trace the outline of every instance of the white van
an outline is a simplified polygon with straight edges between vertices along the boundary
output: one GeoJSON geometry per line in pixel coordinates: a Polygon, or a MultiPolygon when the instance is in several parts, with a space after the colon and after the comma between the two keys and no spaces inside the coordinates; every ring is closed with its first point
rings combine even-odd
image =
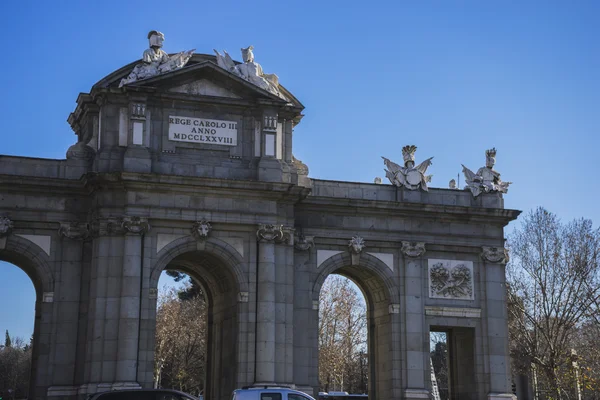
{"type": "Polygon", "coordinates": [[[244,387],[246,388],[234,390],[232,396],[232,400],[315,400],[314,398],[302,392],[282,387],[244,387]]]}

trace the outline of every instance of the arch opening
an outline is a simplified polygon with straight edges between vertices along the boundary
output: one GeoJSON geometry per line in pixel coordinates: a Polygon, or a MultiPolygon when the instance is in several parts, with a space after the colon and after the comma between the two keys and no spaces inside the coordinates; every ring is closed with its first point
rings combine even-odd
{"type": "Polygon", "coordinates": [[[7,399],[29,398],[30,393],[35,393],[36,379],[37,356],[39,344],[39,327],[40,311],[37,303],[41,300],[41,284],[36,285],[35,272],[32,268],[27,268],[27,263],[23,264],[25,268],[8,260],[12,261],[20,257],[8,257],[0,251],[0,290],[3,300],[0,309],[0,397],[7,399]]]}
{"type": "MultiPolygon", "coordinates": [[[[321,265],[319,274],[313,289],[313,296],[319,296],[320,303],[322,291],[327,288],[325,279],[346,279],[352,282],[359,291],[364,302],[366,335],[366,354],[359,353],[355,359],[360,360],[364,356],[363,365],[359,360],[359,368],[363,367],[364,379],[369,398],[394,398],[394,387],[400,387],[394,384],[394,377],[392,369],[392,360],[398,359],[399,355],[394,339],[393,311],[398,301],[391,269],[375,258],[368,255],[361,255],[360,265],[353,265],[349,255],[339,255],[333,257],[321,265]]],[[[322,328],[321,319],[322,315],[321,310],[323,304],[319,303],[319,329],[322,328]]],[[[324,376],[319,369],[319,377],[324,376]]],[[[323,390],[323,382],[319,382],[323,390]]],[[[319,348],[319,360],[321,356],[319,348]]]]}
{"type": "MultiPolygon", "coordinates": [[[[190,368],[181,368],[185,374],[196,374],[187,381],[196,383],[188,388],[174,386],[178,389],[184,389],[194,396],[202,395],[206,398],[227,399],[235,388],[238,357],[237,353],[239,309],[238,301],[240,286],[235,269],[221,257],[205,250],[193,250],[180,253],[166,261],[161,269],[163,275],[169,273],[189,282],[182,288],[176,289],[176,301],[173,293],[165,299],[178,304],[180,308],[181,325],[178,334],[188,333],[189,346],[199,346],[195,350],[188,346],[186,356],[191,358],[187,361],[190,368]],[[197,319],[190,320],[195,314],[197,319]],[[196,330],[203,330],[200,334],[196,330]]],[[[161,322],[167,303],[157,301],[153,317],[155,324],[155,344],[152,349],[154,356],[154,379],[153,386],[157,384],[157,370],[160,360],[155,357],[161,354],[156,350],[161,344],[161,336],[166,333],[156,328],[156,324],[161,322]]],[[[153,274],[152,287],[158,287],[158,274],[153,274]]]]}

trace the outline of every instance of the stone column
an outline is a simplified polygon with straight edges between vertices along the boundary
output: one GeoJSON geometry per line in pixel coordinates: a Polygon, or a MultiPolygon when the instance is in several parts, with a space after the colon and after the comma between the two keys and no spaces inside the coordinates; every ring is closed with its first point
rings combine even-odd
{"type": "Polygon", "coordinates": [[[146,218],[134,217],[125,217],[122,224],[125,233],[124,242],[122,278],[121,283],[117,353],[118,355],[114,388],[139,388],[140,386],[137,380],[137,372],[139,337],[141,284],[142,274],[142,255],[143,237],[150,227],[146,218]]]}
{"type": "Polygon", "coordinates": [[[404,307],[405,319],[404,328],[406,332],[405,366],[406,370],[406,377],[404,394],[406,399],[429,399],[427,381],[428,377],[429,355],[428,347],[429,335],[425,320],[424,303],[427,293],[424,289],[427,281],[426,264],[423,258],[425,251],[425,242],[402,242],[401,252],[404,256],[405,274],[405,303],[404,307]]]}
{"type": "Polygon", "coordinates": [[[256,367],[255,384],[271,384],[275,382],[275,258],[275,241],[283,239],[283,226],[267,225],[260,224],[257,233],[258,245],[257,298],[256,367]]]}
{"type": "Polygon", "coordinates": [[[487,337],[489,356],[489,364],[488,369],[490,374],[488,400],[515,399],[515,396],[511,393],[510,360],[508,342],[508,314],[507,310],[505,265],[508,260],[508,254],[507,249],[483,246],[481,256],[483,260],[482,266],[485,273],[485,313],[486,317],[484,322],[487,326],[487,337]]]}

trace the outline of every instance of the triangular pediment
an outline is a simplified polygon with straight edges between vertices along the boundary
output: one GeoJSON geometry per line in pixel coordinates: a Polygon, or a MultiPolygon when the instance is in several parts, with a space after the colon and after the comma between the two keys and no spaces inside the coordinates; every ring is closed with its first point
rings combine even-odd
{"type": "MultiPolygon", "coordinates": [[[[218,66],[214,56],[195,54],[185,67],[146,79],[133,82],[121,87],[125,90],[141,88],[179,96],[219,98],[237,100],[258,100],[274,103],[291,105],[300,109],[305,107],[288,91],[280,84],[280,90],[286,99],[264,90],[218,66]]],[[[138,62],[134,62],[109,75],[97,83],[94,87],[118,87],[120,81],[129,75],[138,62]]]]}
{"type": "Polygon", "coordinates": [[[168,89],[169,92],[186,94],[191,95],[207,96],[222,97],[238,99],[243,97],[230,90],[221,86],[214,82],[208,79],[198,79],[198,80],[183,84],[178,86],[172,87],[168,89]]]}

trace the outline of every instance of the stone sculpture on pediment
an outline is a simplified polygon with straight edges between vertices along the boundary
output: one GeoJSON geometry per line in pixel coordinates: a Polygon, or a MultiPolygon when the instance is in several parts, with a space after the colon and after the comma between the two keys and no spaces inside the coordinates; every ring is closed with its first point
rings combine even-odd
{"type": "Polygon", "coordinates": [[[473,196],[476,197],[482,193],[489,193],[493,192],[506,193],[511,182],[503,182],[500,178],[500,173],[499,173],[493,169],[496,159],[496,149],[494,148],[486,150],[486,166],[478,169],[477,173],[475,173],[463,165],[462,165],[468,189],[472,192],[473,196]]]}
{"type": "Polygon", "coordinates": [[[191,57],[195,49],[180,52],[170,56],[162,49],[164,38],[164,34],[154,30],[148,33],[149,48],[145,50],[142,56],[142,62],[136,65],[130,74],[120,82],[119,87],[144,79],[150,78],[162,74],[179,69],[185,66],[191,57]]]}
{"type": "Polygon", "coordinates": [[[4,237],[9,235],[11,232],[14,226],[13,221],[8,218],[8,217],[4,216],[0,216],[0,237],[4,237]]]}
{"type": "Polygon", "coordinates": [[[398,187],[404,187],[410,190],[417,190],[420,188],[425,191],[428,191],[428,187],[427,183],[431,181],[432,175],[426,175],[427,168],[433,163],[431,161],[433,157],[427,159],[415,167],[415,154],[417,147],[413,145],[408,145],[402,148],[404,163],[404,167],[401,166],[382,156],[385,165],[387,169],[385,168],[386,176],[392,184],[398,187]]]}
{"type": "Polygon", "coordinates": [[[194,223],[192,229],[192,235],[196,237],[198,239],[206,239],[212,229],[212,227],[210,223],[206,220],[202,220],[194,223]]]}
{"type": "Polygon", "coordinates": [[[422,256],[425,252],[425,242],[414,242],[402,241],[401,252],[405,255],[409,257],[413,257],[414,258],[422,256]]]}
{"type": "Polygon", "coordinates": [[[275,74],[264,74],[262,66],[254,61],[253,45],[241,49],[242,57],[244,63],[236,64],[227,52],[223,51],[223,55],[216,50],[215,51],[218,66],[234,74],[260,88],[284,99],[286,99],[279,89],[279,77],[275,74]]]}
{"type": "Polygon", "coordinates": [[[486,261],[492,263],[496,263],[505,264],[510,260],[509,254],[507,249],[503,247],[494,247],[482,246],[482,250],[481,257],[486,261]]]}

